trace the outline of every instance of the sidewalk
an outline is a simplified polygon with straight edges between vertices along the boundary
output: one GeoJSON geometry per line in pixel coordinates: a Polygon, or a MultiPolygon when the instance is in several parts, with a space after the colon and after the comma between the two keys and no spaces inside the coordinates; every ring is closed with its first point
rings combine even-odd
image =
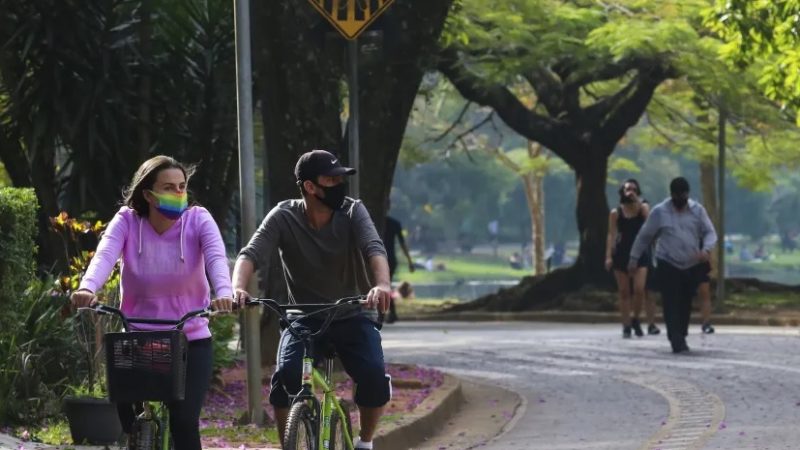
{"type": "MultiPolygon", "coordinates": [[[[619,314],[615,312],[550,311],[491,312],[485,311],[469,311],[448,313],[444,312],[413,314],[407,314],[403,316],[403,321],[532,321],[555,322],[593,323],[619,323],[619,314]]],[[[785,326],[796,327],[800,326],[800,312],[788,312],[773,315],[761,313],[712,314],[711,321],[714,325],[785,326]]],[[[700,319],[698,313],[693,313],[692,323],[700,324],[700,319]]],[[[664,323],[661,314],[656,314],[656,322],[664,323]]]]}
{"type": "MultiPolygon", "coordinates": [[[[432,438],[461,408],[464,403],[461,380],[445,373],[444,382],[410,413],[404,415],[396,420],[381,424],[375,442],[376,449],[385,450],[406,450],[414,447],[428,439],[432,438]]],[[[67,445],[63,446],[50,446],[45,444],[30,442],[25,442],[7,435],[0,433],[0,450],[90,450],[125,449],[121,447],[67,445]]],[[[278,450],[273,447],[260,447],[266,450],[278,450]]],[[[224,450],[220,449],[208,448],[205,450],[224,450]]]]}

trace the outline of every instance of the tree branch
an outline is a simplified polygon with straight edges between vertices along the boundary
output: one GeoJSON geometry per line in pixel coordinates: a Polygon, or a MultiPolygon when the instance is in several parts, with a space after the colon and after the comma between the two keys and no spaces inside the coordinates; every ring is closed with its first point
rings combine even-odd
{"type": "Polygon", "coordinates": [[[537,114],[527,109],[509,89],[502,85],[488,83],[464,68],[460,63],[456,52],[452,49],[445,49],[440,52],[438,68],[453,84],[463,97],[478,104],[491,107],[507,125],[515,131],[528,139],[536,141],[549,148],[571,166],[580,164],[579,142],[573,133],[569,133],[565,124],[554,119],[537,114]]]}
{"type": "Polygon", "coordinates": [[[598,131],[595,136],[600,142],[605,143],[610,153],[613,149],[615,144],[625,135],[628,129],[636,125],[644,112],[653,96],[655,89],[665,80],[676,75],[671,68],[656,67],[649,71],[640,71],[631,83],[618,93],[623,95],[615,95],[613,101],[609,103],[608,114],[605,114],[598,131]]]}
{"type": "Polygon", "coordinates": [[[550,116],[557,117],[565,113],[564,94],[562,83],[558,78],[555,73],[543,67],[538,67],[524,75],[525,79],[530,83],[536,93],[537,97],[544,106],[550,116]]]}
{"type": "Polygon", "coordinates": [[[458,116],[454,122],[443,132],[435,138],[426,140],[425,142],[438,142],[440,141],[456,128],[463,118],[472,102],[467,100],[464,105],[458,116]]]}
{"type": "Polygon", "coordinates": [[[496,111],[492,111],[483,119],[478,123],[471,127],[467,130],[457,135],[447,148],[452,148],[456,142],[462,142],[463,138],[471,134],[484,125],[492,120],[492,118],[496,111]]]}

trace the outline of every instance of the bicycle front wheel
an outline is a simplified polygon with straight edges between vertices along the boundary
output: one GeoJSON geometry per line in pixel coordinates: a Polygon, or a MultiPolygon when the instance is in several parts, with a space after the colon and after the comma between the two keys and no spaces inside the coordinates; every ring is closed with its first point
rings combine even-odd
{"type": "Polygon", "coordinates": [[[284,439],[283,450],[317,450],[316,430],[313,411],[307,403],[296,403],[292,406],[288,417],[284,439]]]}
{"type": "Polygon", "coordinates": [[[334,411],[331,421],[331,433],[330,437],[331,443],[330,450],[345,450],[351,447],[353,445],[347,445],[346,440],[347,440],[346,435],[353,439],[352,428],[349,409],[345,403],[339,403],[344,413],[343,419],[334,411]],[[344,432],[346,429],[347,433],[344,432]]]}

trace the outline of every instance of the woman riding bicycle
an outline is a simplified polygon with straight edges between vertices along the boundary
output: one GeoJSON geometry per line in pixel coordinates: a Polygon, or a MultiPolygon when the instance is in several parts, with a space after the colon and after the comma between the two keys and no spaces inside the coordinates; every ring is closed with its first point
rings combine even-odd
{"type": "MultiPolygon", "coordinates": [[[[126,316],[176,320],[188,312],[209,306],[210,293],[208,278],[212,282],[216,298],[210,302],[217,311],[231,311],[232,291],[227,258],[219,229],[207,210],[199,206],[188,207],[187,184],[194,170],[167,156],[156,156],[143,163],[138,169],[124,195],[124,205],[112,219],[80,284],[70,299],[75,306],[82,307],[96,302],[95,292],[105,284],[117,261],[121,258],[121,309],[126,316]]],[[[187,322],[183,329],[189,343],[186,367],[185,400],[168,403],[170,426],[176,450],[197,450],[201,448],[199,429],[200,412],[212,376],[212,343],[207,319],[197,318],[187,322]]],[[[126,433],[130,433],[136,415],[132,404],[118,404],[120,419],[126,433]]],[[[170,328],[156,325],[139,325],[136,329],[147,330],[170,328]]]]}

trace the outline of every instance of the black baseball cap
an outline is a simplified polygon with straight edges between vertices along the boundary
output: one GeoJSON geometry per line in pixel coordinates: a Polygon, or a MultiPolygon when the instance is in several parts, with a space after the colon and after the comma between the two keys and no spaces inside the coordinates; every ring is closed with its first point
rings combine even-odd
{"type": "Polygon", "coordinates": [[[295,175],[298,183],[307,180],[315,181],[318,176],[328,176],[351,175],[356,174],[356,169],[342,166],[338,158],[333,154],[325,150],[313,150],[300,156],[295,167],[295,175]]]}

